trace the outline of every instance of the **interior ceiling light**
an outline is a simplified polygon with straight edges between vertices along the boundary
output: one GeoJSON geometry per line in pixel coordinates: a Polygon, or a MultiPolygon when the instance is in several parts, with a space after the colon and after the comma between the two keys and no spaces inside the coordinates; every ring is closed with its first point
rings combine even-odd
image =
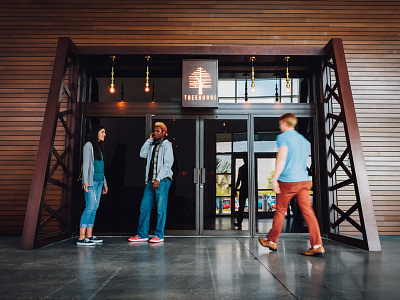
{"type": "Polygon", "coordinates": [[[254,63],[253,63],[256,59],[256,57],[255,56],[251,56],[249,60],[251,61],[251,67],[252,65],[251,73],[252,79],[251,77],[252,82],[251,87],[251,91],[254,92],[255,90],[255,85],[254,70],[254,63]]]}
{"type": "Polygon", "coordinates": [[[148,55],[146,56],[145,57],[147,61],[146,62],[146,77],[145,92],[149,92],[150,91],[149,84],[149,61],[151,57],[148,55]]]}
{"type": "Polygon", "coordinates": [[[284,57],[285,62],[286,60],[286,93],[290,94],[291,92],[290,80],[289,75],[288,62],[290,58],[291,57],[288,56],[284,57]]]}
{"type": "Polygon", "coordinates": [[[116,56],[110,56],[110,57],[112,60],[111,78],[111,82],[110,89],[109,88],[110,92],[110,93],[114,93],[115,92],[114,81],[114,63],[116,56]]]}

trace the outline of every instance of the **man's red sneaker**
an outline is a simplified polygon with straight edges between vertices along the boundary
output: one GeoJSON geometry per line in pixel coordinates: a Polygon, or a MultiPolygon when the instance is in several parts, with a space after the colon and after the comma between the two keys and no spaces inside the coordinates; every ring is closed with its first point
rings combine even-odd
{"type": "Polygon", "coordinates": [[[156,236],[149,240],[150,243],[160,243],[164,242],[164,239],[160,239],[160,238],[156,236]]]}
{"type": "Polygon", "coordinates": [[[131,242],[144,242],[149,240],[149,238],[143,238],[138,235],[136,235],[134,236],[129,238],[128,241],[131,242]]]}

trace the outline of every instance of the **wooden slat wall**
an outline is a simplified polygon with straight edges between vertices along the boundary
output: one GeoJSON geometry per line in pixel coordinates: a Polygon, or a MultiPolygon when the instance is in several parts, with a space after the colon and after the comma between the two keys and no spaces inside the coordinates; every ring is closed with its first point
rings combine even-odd
{"type": "Polygon", "coordinates": [[[380,235],[400,235],[400,87],[400,1],[357,0],[349,1],[239,1],[231,0],[211,1],[159,0],[145,1],[123,0],[69,0],[3,0],[0,4],[0,233],[21,233],[25,211],[51,75],[58,36],[69,36],[76,45],[301,45],[324,46],[333,36],[343,39],[364,150],[369,178],[380,235]]]}

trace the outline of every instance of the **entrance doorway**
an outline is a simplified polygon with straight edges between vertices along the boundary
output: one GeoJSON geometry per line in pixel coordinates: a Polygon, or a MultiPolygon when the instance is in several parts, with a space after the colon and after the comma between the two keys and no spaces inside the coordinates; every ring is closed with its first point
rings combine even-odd
{"type": "MultiPolygon", "coordinates": [[[[77,47],[68,37],[61,37],[58,44],[37,158],[25,219],[21,249],[28,249],[63,239],[75,232],[77,223],[73,199],[79,183],[75,182],[78,177],[80,160],[77,153],[81,147],[75,141],[81,127],[79,103],[84,103],[83,114],[87,117],[144,117],[140,112],[152,113],[161,107],[154,101],[156,94],[152,93],[152,103],[141,104],[125,102],[121,91],[121,102],[100,103],[94,78],[109,77],[109,54],[119,55],[119,64],[124,66],[125,72],[120,72],[121,77],[143,78],[143,55],[152,54],[152,69],[160,71],[154,78],[181,78],[181,61],[185,59],[210,58],[219,60],[219,77],[244,78],[245,98],[238,97],[236,85],[226,96],[225,102],[220,98],[219,111],[241,114],[245,113],[275,117],[289,111],[304,117],[313,117],[315,121],[312,133],[319,138],[318,145],[313,144],[315,169],[313,178],[317,187],[313,203],[317,203],[317,215],[321,221],[321,211],[325,212],[322,230],[331,238],[374,251],[380,251],[380,246],[359,134],[342,41],[338,39],[331,39],[325,47],[244,47],[229,46],[221,48],[205,46],[164,48],[156,46],[144,47],[77,47]],[[257,55],[257,65],[275,77],[275,98],[262,99],[263,105],[250,105],[246,85],[249,55],[257,55]],[[286,103],[278,91],[278,77],[283,73],[282,58],[289,51],[296,68],[294,78],[309,78],[300,84],[299,102],[286,103]],[[61,134],[66,140],[64,153],[60,156],[54,146],[59,120],[65,129],[61,134]],[[47,182],[59,187],[51,207],[44,201],[47,182]],[[341,234],[341,232],[362,233],[362,239],[341,234]],[[57,169],[63,176],[63,181],[51,177],[57,169]],[[347,212],[349,201],[354,203],[347,212]],[[340,150],[345,150],[341,155],[334,150],[340,150]],[[321,198],[325,199],[321,210],[321,198]],[[64,112],[59,109],[69,107],[64,112]],[[344,162],[348,157],[348,167],[344,162]],[[338,138],[335,142],[335,133],[338,138]]],[[[168,102],[167,111],[185,111],[182,107],[177,107],[180,97],[167,97],[163,96],[164,102],[168,102]]],[[[250,173],[249,195],[251,208],[253,194],[254,178],[250,173]]],[[[248,167],[254,170],[253,143],[248,143],[251,161],[248,167]]],[[[254,217],[249,215],[250,233],[255,233],[254,217]]],[[[295,83],[288,80],[286,86],[289,95],[295,83]]],[[[139,89],[134,89],[135,99],[146,99],[136,93],[139,89]]],[[[288,75],[288,57],[285,56],[286,70],[288,75]]],[[[208,112],[212,113],[217,110],[209,108],[208,112]]],[[[253,133],[247,140],[253,141],[253,133]]]]}
{"type": "MultiPolygon", "coordinates": [[[[275,170],[275,159],[278,149],[276,139],[279,132],[279,124],[277,118],[265,117],[256,117],[254,119],[254,161],[255,193],[256,204],[255,213],[255,225],[254,234],[267,234],[272,227],[273,216],[276,209],[276,195],[273,191],[272,186],[272,180],[275,170]]],[[[311,152],[309,155],[307,164],[310,178],[311,181],[315,181],[314,162],[315,143],[314,134],[314,119],[309,117],[298,117],[298,122],[296,130],[306,138],[311,144],[311,152]]],[[[297,205],[295,196],[290,203],[286,215],[286,220],[282,232],[285,233],[304,233],[308,232],[304,219],[297,205]]],[[[320,213],[317,208],[317,203],[313,203],[318,218],[320,213]]],[[[311,191],[310,199],[311,203],[315,192],[311,191]]]]}
{"type": "Polygon", "coordinates": [[[200,187],[200,194],[203,204],[202,210],[203,234],[224,234],[241,235],[250,233],[250,229],[248,216],[243,221],[240,227],[234,225],[237,220],[239,209],[239,193],[245,193],[244,198],[248,198],[248,189],[243,187],[247,184],[248,179],[246,175],[241,185],[242,188],[237,194],[235,189],[238,178],[238,170],[243,164],[248,155],[248,134],[249,130],[248,125],[248,115],[242,116],[203,116],[200,118],[201,124],[201,137],[203,141],[201,149],[200,163],[202,172],[204,173],[200,187]]]}
{"type": "MultiPolygon", "coordinates": [[[[109,185],[109,193],[101,197],[101,203],[96,219],[96,231],[105,234],[130,234],[136,232],[139,216],[139,210],[144,188],[145,160],[139,157],[140,148],[151,132],[156,121],[164,122],[168,128],[168,138],[173,144],[175,160],[173,167],[174,177],[169,194],[165,234],[170,235],[225,235],[236,236],[266,234],[272,226],[273,213],[276,207],[276,196],[272,190],[271,181],[275,166],[275,158],[277,150],[276,138],[279,133],[278,121],[276,117],[259,117],[251,114],[237,115],[175,115],[147,114],[147,117],[125,118],[92,118],[90,122],[98,122],[105,126],[107,134],[105,145],[106,165],[106,174],[109,185]]],[[[302,217],[297,208],[294,198],[287,213],[287,219],[282,232],[307,232],[302,217]]],[[[313,118],[304,118],[300,117],[297,130],[314,144],[313,129],[313,118]]],[[[151,218],[150,229],[154,229],[156,222],[156,211],[154,207],[151,218]]],[[[312,152],[309,160],[310,174],[313,175],[312,152]]]]}
{"type": "Polygon", "coordinates": [[[248,127],[248,116],[204,116],[200,115],[190,116],[174,116],[152,115],[147,129],[149,133],[155,122],[160,121],[165,123],[168,128],[168,138],[173,144],[176,163],[175,171],[177,174],[174,179],[175,188],[171,189],[168,207],[168,214],[165,234],[177,234],[175,230],[180,230],[179,235],[188,230],[197,235],[249,235],[248,217],[239,232],[234,225],[239,207],[238,199],[233,195],[238,165],[237,160],[238,155],[242,156],[247,155],[248,145],[247,135],[248,127]]]}

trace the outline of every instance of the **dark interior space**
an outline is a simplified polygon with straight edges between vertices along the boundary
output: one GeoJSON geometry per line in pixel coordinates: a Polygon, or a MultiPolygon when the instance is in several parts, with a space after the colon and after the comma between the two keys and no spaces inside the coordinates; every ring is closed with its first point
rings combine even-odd
{"type": "MultiPolygon", "coordinates": [[[[172,170],[174,172],[173,179],[169,192],[167,212],[167,219],[165,228],[167,232],[171,230],[190,230],[194,232],[196,227],[195,223],[196,203],[196,188],[193,180],[194,176],[196,160],[196,124],[194,119],[168,119],[161,117],[154,119],[153,123],[160,121],[165,123],[168,129],[168,134],[167,139],[172,142],[174,153],[174,162],[172,170]]],[[[155,221],[157,215],[153,215],[151,220],[155,221]]],[[[155,229],[155,223],[150,227],[155,229]]]]}
{"type": "Polygon", "coordinates": [[[102,118],[98,120],[106,129],[106,136],[104,144],[105,170],[105,174],[109,188],[109,192],[105,195],[102,195],[100,205],[96,217],[96,231],[109,234],[116,233],[124,233],[135,232],[140,211],[139,210],[144,187],[145,160],[139,157],[139,152],[142,145],[145,140],[145,118],[102,118]]]}
{"type": "MultiPolygon", "coordinates": [[[[101,202],[96,217],[96,231],[105,234],[123,234],[134,233],[137,228],[140,211],[140,205],[144,189],[145,160],[139,157],[140,148],[146,140],[145,133],[145,118],[100,118],[99,122],[106,128],[107,137],[104,143],[105,159],[105,175],[108,181],[109,193],[101,196],[101,202]]],[[[168,139],[173,143],[175,160],[173,167],[174,175],[169,194],[166,230],[195,230],[195,187],[193,182],[195,158],[195,123],[189,120],[161,119],[168,127],[168,139]]],[[[156,208],[153,208],[150,224],[150,232],[155,229],[156,219],[156,208]]]]}

